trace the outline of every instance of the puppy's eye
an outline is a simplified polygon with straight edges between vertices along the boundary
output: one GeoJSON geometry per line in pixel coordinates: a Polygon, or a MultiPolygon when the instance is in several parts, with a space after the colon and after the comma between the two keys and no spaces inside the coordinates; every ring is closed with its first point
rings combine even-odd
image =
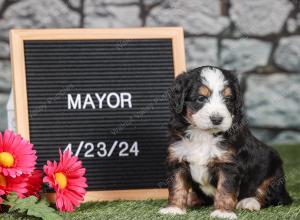
{"type": "Polygon", "coordinates": [[[198,96],[197,102],[203,102],[208,98],[206,96],[198,96]]]}

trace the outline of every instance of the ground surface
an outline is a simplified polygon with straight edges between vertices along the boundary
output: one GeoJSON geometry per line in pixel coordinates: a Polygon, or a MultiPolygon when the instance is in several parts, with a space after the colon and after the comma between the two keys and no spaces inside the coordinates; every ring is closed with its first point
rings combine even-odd
{"type": "MultiPolygon", "coordinates": [[[[183,219],[195,219],[199,220],[204,219],[209,219],[209,215],[213,208],[210,207],[188,210],[187,215],[181,216],[164,216],[157,214],[160,207],[166,204],[166,200],[157,200],[153,201],[149,201],[125,201],[88,203],[82,204],[80,208],[75,212],[71,214],[64,215],[65,219],[91,220],[95,219],[112,220],[114,219],[119,220],[132,220],[169,219],[176,220],[183,219]]],[[[296,146],[280,146],[276,147],[284,160],[285,166],[285,171],[287,182],[288,190],[293,198],[294,200],[292,205],[283,207],[283,206],[272,207],[255,212],[237,211],[238,219],[261,219],[265,220],[270,219],[274,220],[289,219],[300,219],[300,145],[296,146]]]]}

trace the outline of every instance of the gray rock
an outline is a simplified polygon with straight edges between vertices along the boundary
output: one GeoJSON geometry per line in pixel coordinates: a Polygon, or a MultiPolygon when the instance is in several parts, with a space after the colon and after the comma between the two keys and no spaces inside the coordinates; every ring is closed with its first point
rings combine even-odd
{"type": "Polygon", "coordinates": [[[248,71],[253,69],[258,66],[266,65],[271,51],[271,43],[269,43],[253,39],[242,38],[238,40],[223,40],[221,44],[221,53],[220,58],[222,66],[228,69],[240,71],[248,71]]]}
{"type": "Polygon", "coordinates": [[[8,58],[9,56],[9,47],[8,43],[4,42],[1,42],[0,40],[0,58],[8,58]]]}
{"type": "Polygon", "coordinates": [[[296,17],[294,18],[289,18],[287,21],[287,30],[289,33],[293,33],[297,31],[298,29],[299,31],[300,23],[300,13],[297,13],[296,17]]]}
{"type": "Polygon", "coordinates": [[[73,27],[78,27],[79,23],[79,14],[70,10],[67,6],[60,1],[56,0],[38,0],[40,1],[32,0],[23,0],[16,3],[12,5],[6,10],[4,14],[4,18],[0,22],[0,36],[8,38],[8,33],[10,29],[15,28],[59,28],[66,27],[64,28],[73,27]]]}
{"type": "Polygon", "coordinates": [[[298,24],[297,25],[297,20],[293,18],[289,18],[287,21],[287,30],[289,33],[293,33],[297,30],[298,24]]]}
{"type": "Polygon", "coordinates": [[[280,133],[273,139],[269,141],[271,142],[269,143],[274,144],[299,144],[300,142],[300,132],[290,131],[284,131],[280,133]]]}
{"type": "Polygon", "coordinates": [[[217,40],[214,38],[203,37],[201,38],[186,38],[185,41],[186,54],[187,64],[188,69],[194,68],[205,65],[216,65],[218,64],[217,59],[217,40]]]}
{"type": "Polygon", "coordinates": [[[10,62],[8,61],[0,61],[0,92],[4,90],[4,91],[8,92],[10,90],[11,86],[11,71],[10,62]]]}
{"type": "Polygon", "coordinates": [[[292,128],[290,127],[299,128],[300,126],[300,119],[299,115],[300,111],[300,86],[299,88],[300,80],[300,75],[296,74],[287,75],[278,73],[266,76],[264,75],[250,75],[247,81],[247,90],[245,94],[245,99],[246,113],[250,124],[254,126],[265,127],[292,128]]]}
{"type": "Polygon", "coordinates": [[[139,16],[140,10],[137,0],[127,1],[129,0],[119,1],[112,1],[104,0],[102,1],[86,0],[85,5],[85,22],[84,26],[87,27],[130,27],[141,26],[141,20],[139,16]],[[136,4],[130,4],[134,2],[136,4]]]}
{"type": "Polygon", "coordinates": [[[269,130],[267,129],[251,129],[252,133],[255,137],[261,141],[265,142],[266,143],[270,144],[274,138],[278,135],[278,132],[269,130]]]}
{"type": "Polygon", "coordinates": [[[69,4],[76,8],[79,8],[80,6],[80,4],[81,0],[68,0],[69,4]]]}
{"type": "Polygon", "coordinates": [[[197,34],[217,34],[223,31],[229,24],[229,20],[226,16],[221,16],[221,5],[219,1],[203,0],[187,0],[183,1],[177,0],[167,0],[162,3],[161,7],[156,7],[151,11],[147,20],[147,25],[152,26],[183,26],[185,30],[190,33],[197,34]]]}
{"type": "Polygon", "coordinates": [[[15,122],[16,117],[15,115],[14,100],[13,91],[11,91],[11,92],[8,99],[6,108],[7,110],[7,128],[11,130],[16,132],[16,120],[15,122]]]}
{"type": "Polygon", "coordinates": [[[0,64],[0,131],[5,129],[7,126],[7,119],[6,104],[8,100],[10,90],[11,86],[11,82],[10,65],[9,61],[1,61],[0,64]]]}
{"type": "Polygon", "coordinates": [[[276,50],[275,52],[274,59],[276,64],[280,67],[286,70],[291,71],[300,71],[300,64],[299,59],[300,61],[300,36],[290,36],[292,37],[288,37],[280,39],[279,45],[276,50]]]}
{"type": "Polygon", "coordinates": [[[252,132],[255,137],[264,142],[270,145],[287,144],[299,144],[300,142],[300,132],[292,131],[274,131],[267,129],[251,129],[252,132]]]}
{"type": "Polygon", "coordinates": [[[0,120],[1,118],[0,123],[0,131],[2,131],[6,129],[7,127],[7,117],[6,104],[8,100],[8,94],[4,93],[0,93],[0,120]]]}
{"type": "Polygon", "coordinates": [[[270,34],[274,34],[279,33],[286,19],[293,7],[292,3],[287,0],[249,0],[231,0],[230,16],[240,32],[244,34],[262,36],[270,34]]]}
{"type": "Polygon", "coordinates": [[[0,119],[1,117],[0,124],[0,131],[4,131],[7,127],[7,116],[6,107],[6,103],[8,99],[8,96],[9,95],[5,94],[0,93],[0,119]]]}

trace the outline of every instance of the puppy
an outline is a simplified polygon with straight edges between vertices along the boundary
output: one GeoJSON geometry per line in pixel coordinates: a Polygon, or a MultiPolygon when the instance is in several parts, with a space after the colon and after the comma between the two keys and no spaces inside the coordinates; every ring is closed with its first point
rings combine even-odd
{"type": "Polygon", "coordinates": [[[244,118],[243,109],[243,100],[238,81],[235,75],[228,71],[216,67],[204,66],[179,75],[176,79],[169,93],[171,112],[171,118],[169,126],[170,136],[170,145],[168,151],[168,184],[169,192],[168,205],[160,210],[160,214],[185,214],[187,207],[192,206],[213,204],[214,210],[210,217],[233,219],[237,218],[234,209],[257,210],[271,205],[288,204],[292,201],[285,187],[285,179],[281,159],[275,150],[256,139],[251,133],[244,118]]]}

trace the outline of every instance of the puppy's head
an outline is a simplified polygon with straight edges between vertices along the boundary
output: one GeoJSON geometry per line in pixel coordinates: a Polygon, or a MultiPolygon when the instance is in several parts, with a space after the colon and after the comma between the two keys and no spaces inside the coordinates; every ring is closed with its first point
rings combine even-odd
{"type": "Polygon", "coordinates": [[[177,77],[172,88],[171,88],[169,93],[171,110],[175,117],[180,118],[184,118],[185,121],[201,130],[209,131],[213,133],[218,132],[226,132],[235,124],[240,122],[242,115],[242,108],[243,102],[237,78],[231,72],[214,67],[208,66],[201,67],[182,74],[177,77]]]}

